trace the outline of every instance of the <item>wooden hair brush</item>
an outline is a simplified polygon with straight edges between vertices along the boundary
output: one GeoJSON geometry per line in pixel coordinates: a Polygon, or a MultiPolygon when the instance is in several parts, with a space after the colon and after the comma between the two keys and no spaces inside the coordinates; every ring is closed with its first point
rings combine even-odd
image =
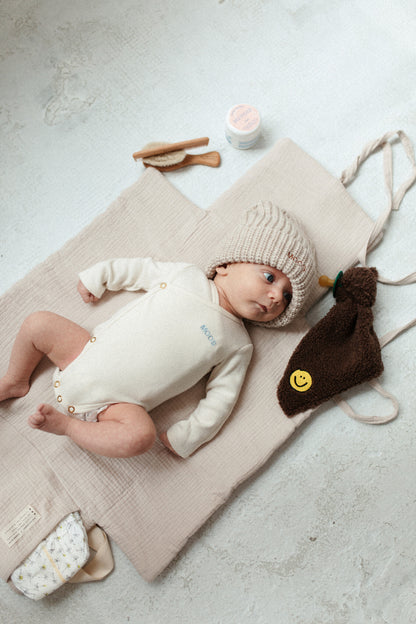
{"type": "Polygon", "coordinates": [[[143,159],[143,164],[147,167],[151,166],[162,171],[170,171],[191,165],[200,164],[212,167],[218,167],[221,161],[220,154],[214,151],[202,154],[190,155],[184,149],[208,144],[210,138],[204,137],[203,138],[190,140],[172,144],[160,142],[155,142],[147,144],[142,150],[133,154],[134,160],[143,159]]]}

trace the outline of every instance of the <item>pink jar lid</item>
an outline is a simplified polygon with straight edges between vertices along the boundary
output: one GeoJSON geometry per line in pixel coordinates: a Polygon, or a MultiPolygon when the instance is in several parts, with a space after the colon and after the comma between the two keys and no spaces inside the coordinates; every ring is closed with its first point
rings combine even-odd
{"type": "Polygon", "coordinates": [[[258,111],[254,106],[246,104],[239,104],[232,107],[228,112],[227,119],[228,126],[235,132],[244,134],[254,132],[260,127],[260,115],[258,111]]]}

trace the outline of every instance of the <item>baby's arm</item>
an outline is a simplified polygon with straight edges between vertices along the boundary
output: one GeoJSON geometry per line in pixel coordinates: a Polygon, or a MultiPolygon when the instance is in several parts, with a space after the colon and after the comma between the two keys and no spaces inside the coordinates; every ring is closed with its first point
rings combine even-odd
{"type": "Polygon", "coordinates": [[[213,369],[207,383],[207,390],[205,398],[200,401],[196,409],[187,420],[183,420],[176,423],[160,436],[163,443],[181,457],[186,458],[203,444],[209,441],[216,435],[230,415],[239,396],[251,357],[253,348],[251,344],[247,344],[213,369]],[[170,446],[165,443],[166,438],[170,446]]]}
{"type": "Polygon", "coordinates": [[[98,300],[106,290],[114,291],[118,291],[123,289],[132,291],[143,290],[148,290],[170,276],[173,271],[177,270],[178,264],[158,262],[150,258],[119,258],[100,262],[78,274],[82,284],[85,288],[84,292],[80,293],[84,301],[88,302],[98,300]],[[90,299],[89,295],[93,295],[94,299],[90,299]]]}

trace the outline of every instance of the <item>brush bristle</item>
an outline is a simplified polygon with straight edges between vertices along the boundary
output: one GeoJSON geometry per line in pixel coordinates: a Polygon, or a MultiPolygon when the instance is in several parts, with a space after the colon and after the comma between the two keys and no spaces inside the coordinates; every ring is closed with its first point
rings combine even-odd
{"type": "MultiPolygon", "coordinates": [[[[184,160],[186,156],[186,152],[183,150],[177,150],[179,151],[170,152],[157,155],[146,158],[143,158],[143,162],[150,165],[159,166],[157,167],[169,166],[180,163],[184,160]]],[[[170,145],[169,143],[159,142],[153,142],[146,145],[143,149],[151,149],[170,145]]]]}

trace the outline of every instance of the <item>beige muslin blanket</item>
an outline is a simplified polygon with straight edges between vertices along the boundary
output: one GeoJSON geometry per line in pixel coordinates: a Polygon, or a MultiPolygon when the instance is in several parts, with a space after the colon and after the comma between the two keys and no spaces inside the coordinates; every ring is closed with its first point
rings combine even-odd
{"type": "MultiPolygon", "coordinates": [[[[276,386],[295,347],[308,328],[303,318],[282,331],[255,327],[250,329],[255,351],[243,391],[232,416],[215,439],[186,460],[173,456],[159,442],[144,456],[128,459],[110,459],[89,454],[67,439],[30,429],[25,420],[39,401],[53,401],[52,366],[44,363],[34,377],[31,391],[26,397],[5,402],[0,408],[0,575],[4,580],[68,512],[80,510],[87,529],[97,523],[118,543],[145,579],[152,580],[163,570],[191,536],[243,480],[251,476],[311,413],[304,413],[290,420],[282,413],[276,398],[276,386]]],[[[352,199],[341,182],[334,177],[290,140],[281,141],[206,211],[200,209],[179,193],[161,173],[150,168],[100,216],[60,250],[31,272],[1,298],[0,312],[1,352],[0,372],[5,370],[15,333],[25,316],[36,309],[48,309],[66,316],[91,329],[138,294],[127,292],[106,294],[97,306],[86,306],[76,294],[77,272],[102,259],[120,256],[152,256],[160,260],[189,261],[204,267],[211,249],[235,222],[241,212],[261,199],[273,200],[299,217],[317,248],[319,272],[333,277],[339,270],[354,265],[373,228],[373,222],[352,199]]],[[[153,417],[159,430],[184,417],[192,410],[204,389],[203,380],[198,386],[154,410],[153,417]]],[[[317,284],[314,301],[323,291],[317,284]]]]}

